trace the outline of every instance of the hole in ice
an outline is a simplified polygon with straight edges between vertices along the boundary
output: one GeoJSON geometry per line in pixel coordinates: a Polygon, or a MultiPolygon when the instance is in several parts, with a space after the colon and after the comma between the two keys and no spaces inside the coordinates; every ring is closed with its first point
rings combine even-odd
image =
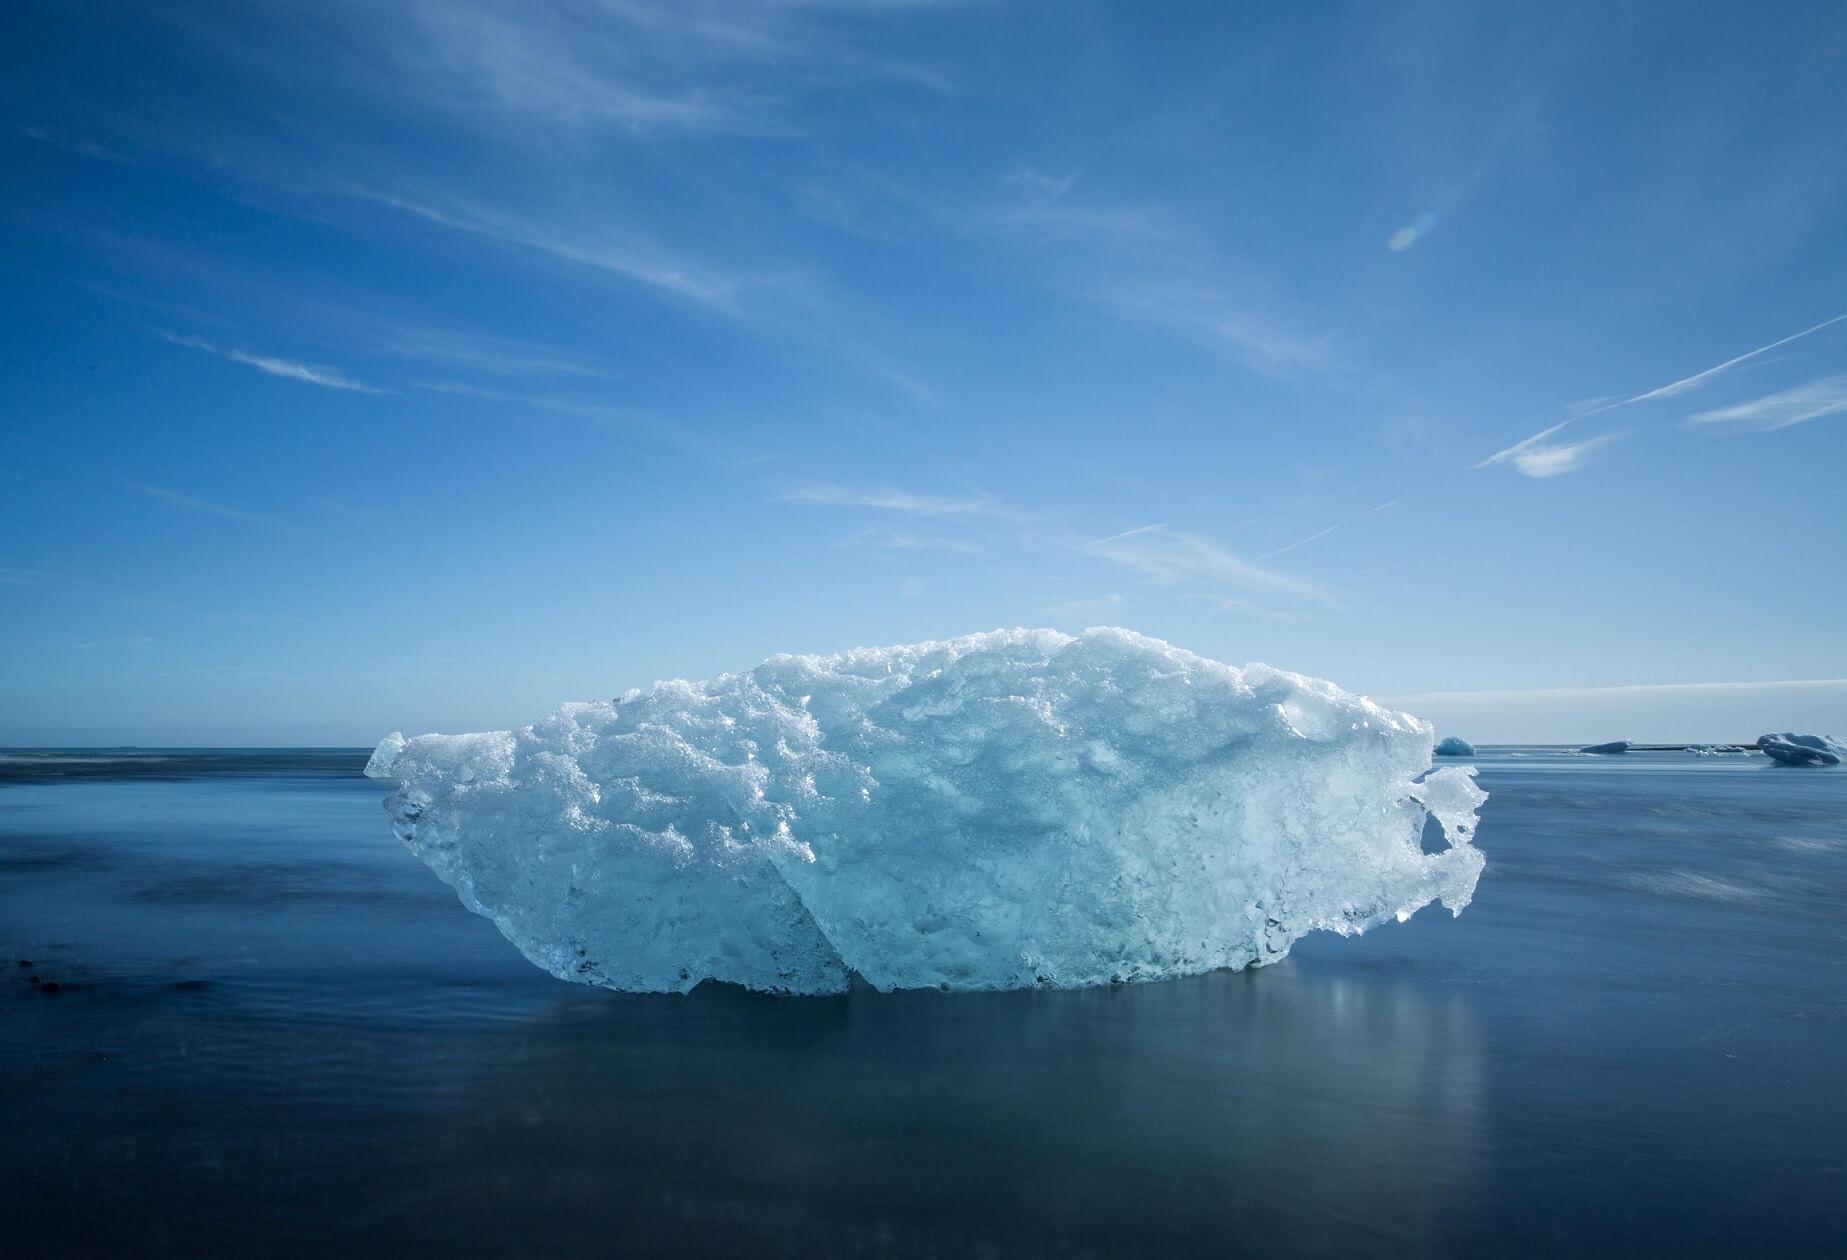
{"type": "Polygon", "coordinates": [[[1434,815],[1430,815],[1425,818],[1420,840],[1421,851],[1426,855],[1439,853],[1447,851],[1451,845],[1442,825],[1434,815]]]}

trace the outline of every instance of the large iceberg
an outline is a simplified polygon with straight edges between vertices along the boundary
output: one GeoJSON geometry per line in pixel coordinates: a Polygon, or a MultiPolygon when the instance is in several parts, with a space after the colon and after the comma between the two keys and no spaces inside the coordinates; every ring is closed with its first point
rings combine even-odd
{"type": "Polygon", "coordinates": [[[396,835],[539,966],[561,978],[635,991],[685,991],[709,977],[767,991],[814,994],[844,991],[853,971],[879,989],[1075,986],[1176,976],[1277,961],[1310,930],[1353,934],[1438,901],[1457,914],[1469,903],[1484,861],[1470,842],[1483,793],[1467,766],[1429,771],[1433,733],[1427,724],[1321,681],[1256,665],[1240,670],[1121,629],[1093,629],[1076,638],[1048,630],[1003,630],[940,642],[821,656],[778,655],[752,670],[703,682],[670,681],[613,702],[576,703],[521,731],[386,740],[374,770],[401,780],[386,806],[396,835]],[[1426,815],[1438,819],[1449,844],[1425,853],[1426,815]]]}

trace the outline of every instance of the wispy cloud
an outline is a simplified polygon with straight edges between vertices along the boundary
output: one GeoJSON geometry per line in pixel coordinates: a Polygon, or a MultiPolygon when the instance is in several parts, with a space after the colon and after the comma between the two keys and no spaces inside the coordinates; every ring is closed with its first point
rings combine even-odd
{"type": "Polygon", "coordinates": [[[563,11],[540,6],[520,15],[493,6],[448,2],[412,5],[426,37],[401,54],[397,64],[436,102],[444,100],[444,89],[457,106],[486,104],[514,115],[543,116],[566,123],[611,125],[633,132],[762,132],[764,106],[736,92],[684,82],[651,84],[647,61],[634,55],[673,37],[682,57],[774,52],[747,30],[715,21],[679,22],[664,30],[661,22],[672,15],[640,5],[608,4],[604,12],[616,22],[594,23],[567,20],[563,11]]]}
{"type": "MultiPolygon", "coordinates": [[[[806,4],[651,3],[644,0],[533,0],[514,11],[491,0],[411,0],[397,6],[319,6],[259,26],[266,45],[293,37],[320,53],[282,67],[270,47],[213,28],[209,36],[244,66],[272,66],[281,91],[312,87],[320,98],[361,97],[381,118],[416,117],[447,130],[463,129],[491,152],[514,157],[518,174],[472,190],[433,183],[411,172],[431,169],[420,153],[405,160],[363,137],[341,136],[317,174],[292,153],[253,176],[272,186],[367,201],[476,238],[539,253],[735,317],[754,313],[745,299],[757,291],[797,284],[779,250],[768,274],[725,265],[672,244],[689,215],[680,214],[654,234],[642,228],[631,189],[672,142],[698,136],[786,138],[801,135],[818,97],[833,117],[834,91],[869,82],[952,95],[954,86],[928,66],[896,58],[891,28],[907,21],[895,7],[806,4]],[[616,185],[598,185],[601,168],[618,171],[616,185]]],[[[701,194],[717,204],[734,193],[708,180],[701,194]]]]}
{"type": "Polygon", "coordinates": [[[1288,553],[1326,537],[1346,526],[1364,518],[1387,510],[1396,506],[1401,502],[1402,498],[1393,498],[1371,507],[1351,518],[1337,522],[1293,542],[1258,556],[1256,560],[1260,562],[1288,553]]]}
{"type": "Polygon", "coordinates": [[[1302,327],[1252,274],[1252,268],[1227,261],[1209,232],[1187,227],[1183,216],[1161,206],[1090,191],[1077,173],[1049,174],[1030,166],[1018,166],[990,186],[947,195],[940,189],[869,177],[840,186],[806,186],[797,192],[797,209],[808,218],[875,241],[903,240],[941,230],[1038,258],[1040,282],[1047,288],[1136,325],[1170,334],[1268,375],[1286,378],[1340,373],[1344,368],[1332,337],[1302,327]]]}
{"type": "Polygon", "coordinates": [[[1522,471],[1528,471],[1528,465],[1521,462],[1533,453],[1538,453],[1542,465],[1546,451],[1553,449],[1547,445],[1549,439],[1576,421],[1622,404],[1613,403],[1571,416],[1489,456],[1471,467],[1477,469],[1512,462],[1522,471]]]}
{"type": "MultiPolygon", "coordinates": [[[[933,404],[938,396],[930,384],[842,321],[820,318],[834,299],[811,273],[799,267],[733,269],[681,253],[659,243],[651,234],[605,217],[592,224],[546,222],[465,200],[410,196],[357,184],[341,183],[337,195],[382,206],[452,231],[512,249],[530,250],[594,274],[638,286],[671,302],[825,345],[833,359],[850,362],[918,404],[933,404]]],[[[509,374],[518,370],[607,374],[532,346],[522,352],[517,342],[497,348],[489,342],[472,348],[407,340],[387,347],[398,353],[415,353],[431,359],[446,354],[454,364],[509,374]]]]}
{"type": "Polygon", "coordinates": [[[1510,457],[1515,467],[1522,474],[1535,479],[1544,479],[1574,471],[1587,465],[1595,451],[1617,438],[1620,434],[1607,434],[1576,442],[1551,444],[1543,442],[1528,444],[1510,457]]]}
{"type": "Polygon", "coordinates": [[[952,498],[891,489],[854,490],[830,485],[811,485],[786,491],[778,496],[781,502],[814,506],[869,509],[925,516],[982,516],[1003,519],[1024,519],[1026,514],[984,497],[970,498],[952,498]]]}
{"type": "Polygon", "coordinates": [[[1003,198],[970,214],[972,224],[980,228],[1025,234],[1049,240],[1085,236],[1117,236],[1150,241],[1169,238],[1172,234],[1155,212],[1144,206],[1113,204],[1072,193],[1078,182],[1077,175],[1050,176],[1029,167],[1020,167],[1002,181],[1003,198]]]}
{"type": "Polygon", "coordinates": [[[1689,417],[1689,424],[1739,423],[1760,430],[1775,430],[1847,411],[1847,376],[1833,375],[1797,387],[1724,408],[1696,413],[1689,417]]]}
{"type": "Polygon", "coordinates": [[[414,37],[394,40],[375,87],[382,92],[469,117],[487,107],[514,122],[535,118],[579,128],[623,131],[638,136],[712,133],[742,135],[793,135],[788,99],[804,90],[873,78],[941,93],[952,90],[948,80],[927,66],[894,59],[858,34],[855,23],[814,4],[721,6],[605,0],[591,11],[572,4],[527,4],[514,13],[503,6],[451,0],[423,0],[408,9],[419,28],[414,37]]]}
{"type": "Polygon", "coordinates": [[[1049,263],[1048,283],[1123,320],[1167,331],[1266,374],[1282,377],[1331,373],[1340,367],[1331,340],[1304,332],[1263,296],[1264,287],[1248,276],[1250,268],[1228,263],[1207,233],[1186,228],[1180,217],[1157,206],[1087,192],[1076,174],[1050,175],[1023,165],[1001,180],[1000,199],[955,208],[922,193],[910,199],[959,229],[1036,250],[1049,263]]]}
{"type": "Polygon", "coordinates": [[[236,348],[225,347],[197,338],[163,332],[162,337],[174,345],[200,350],[255,369],[269,375],[338,390],[369,394],[381,394],[381,390],[350,378],[332,369],[280,358],[250,353],[236,348]]]}
{"type": "Polygon", "coordinates": [[[1082,544],[1081,551],[1132,570],[1157,583],[1196,581],[1326,600],[1325,594],[1307,581],[1257,565],[1200,535],[1161,524],[1153,524],[1082,544]]]}
{"type": "Polygon", "coordinates": [[[1040,202],[1053,202],[1063,197],[1072,188],[1076,181],[1075,173],[1058,176],[1051,176],[1027,166],[1017,168],[1002,181],[1008,186],[1019,190],[1032,200],[1040,202]]]}
{"type": "Polygon", "coordinates": [[[867,530],[843,540],[845,546],[906,552],[925,551],[945,551],[968,555],[982,554],[985,549],[973,541],[941,536],[919,535],[867,530]]]}
{"type": "Polygon", "coordinates": [[[1299,540],[1281,547],[1257,557],[1259,561],[1270,559],[1289,552],[1327,536],[1339,529],[1341,525],[1337,523],[1299,540]]]}
{"type": "Polygon", "coordinates": [[[19,133],[34,141],[94,159],[119,163],[127,160],[121,153],[86,139],[71,136],[54,129],[37,126],[25,126],[18,129],[19,133]]]}
{"type": "Polygon", "coordinates": [[[1699,372],[1642,393],[1605,402],[1582,411],[1491,455],[1473,466],[1477,468],[1512,462],[1518,470],[1530,476],[1547,477],[1581,466],[1594,443],[1549,444],[1548,440],[1563,429],[1582,420],[1628,406],[1682,395],[1702,388],[1733,368],[1769,352],[1847,320],[1847,313],[1820,322],[1793,334],[1746,352],[1699,372]]]}
{"type": "MultiPolygon", "coordinates": [[[[1104,281],[1092,296],[1125,319],[1170,329],[1205,348],[1234,357],[1248,366],[1272,375],[1324,374],[1335,371],[1340,364],[1329,339],[1303,334],[1282,318],[1258,312],[1218,287],[1168,276],[1149,275],[1104,281]]],[[[1195,271],[1205,269],[1190,265],[1176,270],[1195,271]]]]}
{"type": "Polygon", "coordinates": [[[371,201],[452,230],[509,245],[531,249],[563,261],[610,274],[726,314],[741,315],[740,296],[744,281],[710,266],[685,259],[635,233],[614,233],[606,226],[580,231],[537,222],[482,206],[457,203],[446,206],[377,189],[349,185],[341,191],[357,199],[371,201]]]}
{"type": "Polygon", "coordinates": [[[397,326],[386,331],[379,349],[403,358],[444,364],[498,376],[543,375],[606,377],[612,375],[608,369],[566,351],[515,338],[459,333],[446,330],[397,326]]]}
{"type": "MultiPolygon", "coordinates": [[[[1187,583],[1215,588],[1303,597],[1332,603],[1326,594],[1312,583],[1247,560],[1201,535],[1155,523],[1104,538],[1088,539],[1061,528],[1030,530],[1015,541],[1028,548],[1047,546],[1115,564],[1158,584],[1187,583]]],[[[865,510],[925,518],[1029,522],[1035,519],[1031,514],[983,496],[955,497],[885,488],[853,489],[824,484],[799,487],[777,496],[784,503],[865,510]]],[[[986,550],[979,544],[959,538],[868,530],[847,543],[901,550],[943,549],[972,555],[986,550]]],[[[1064,611],[1082,611],[1075,603],[1064,611]]]]}
{"type": "Polygon", "coordinates": [[[192,495],[152,485],[142,484],[136,487],[141,492],[167,503],[192,510],[226,517],[256,524],[274,524],[272,519],[261,515],[211,501],[192,495]]]}

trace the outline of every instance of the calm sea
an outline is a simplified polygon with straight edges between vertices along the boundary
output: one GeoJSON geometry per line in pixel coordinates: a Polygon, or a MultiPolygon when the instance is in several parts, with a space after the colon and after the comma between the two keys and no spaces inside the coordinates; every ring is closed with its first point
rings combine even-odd
{"type": "Polygon", "coordinates": [[[1490,862],[1474,904],[1458,921],[1436,908],[1357,940],[1309,937],[1286,962],[1260,971],[1082,992],[773,999],[707,986],[684,998],[621,995],[559,983],[530,966],[391,838],[361,752],[334,750],[0,754],[0,1251],[9,1256],[354,1254],[553,1256],[561,1253],[905,1256],[1584,1253],[1837,1254],[1847,1238],[1847,771],[1778,769],[1751,759],[1644,753],[1604,759],[1506,747],[1475,759],[1491,797],[1479,833],[1490,862]]]}

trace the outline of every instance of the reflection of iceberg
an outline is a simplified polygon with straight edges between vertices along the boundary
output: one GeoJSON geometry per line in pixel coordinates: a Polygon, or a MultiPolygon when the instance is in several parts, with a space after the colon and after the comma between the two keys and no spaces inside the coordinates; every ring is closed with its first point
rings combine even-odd
{"type": "Polygon", "coordinates": [[[1007,631],[909,647],[773,659],[751,671],[702,683],[673,682],[616,703],[576,704],[521,732],[414,738],[385,763],[402,784],[388,806],[397,835],[540,966],[560,977],[630,990],[686,990],[707,977],[788,993],[839,992],[853,970],[880,988],[994,989],[1158,978],[1275,961],[1306,931],[1358,932],[1438,900],[1457,913],[1468,903],[1484,863],[1469,841],[1482,794],[1467,767],[1429,773],[1430,727],[1318,681],[1256,665],[1240,671],[1122,630],[1093,630],[1076,639],[1050,631],[1007,631]],[[1442,822],[1452,846],[1426,855],[1419,844],[1426,812],[1442,822]]]}
{"type": "Polygon", "coordinates": [[[1451,735],[1439,740],[1434,749],[1434,755],[1438,757],[1472,757],[1477,754],[1473,745],[1458,736],[1451,735]]]}
{"type": "Polygon", "coordinates": [[[1755,746],[1777,763],[1794,766],[1826,766],[1839,765],[1847,755],[1847,745],[1828,736],[1788,733],[1762,735],[1755,746]]]}
{"type": "Polygon", "coordinates": [[[1458,1238],[1458,1221],[1489,1218],[1495,1126],[1550,1078],[1517,1053],[1489,1054],[1498,989],[1482,984],[1420,985],[1417,967],[1383,968],[1364,945],[1316,963],[1110,989],[978,994],[947,1003],[928,993],[784,1003],[708,987],[680,1001],[559,989],[544,1011],[448,1049],[443,1085],[466,1105],[466,1142],[449,1112],[427,1107],[405,1121],[401,1146],[436,1160],[428,1198],[397,1194],[379,1208],[425,1249],[472,1255],[486,1249],[466,1232],[471,1207],[515,1205],[520,1251],[536,1256],[581,1254],[590,1239],[669,1240],[633,1250],[788,1256],[1198,1256],[1227,1254],[1226,1238],[1310,1240],[1321,1255],[1440,1255],[1492,1237],[1492,1220],[1458,1238]]]}

